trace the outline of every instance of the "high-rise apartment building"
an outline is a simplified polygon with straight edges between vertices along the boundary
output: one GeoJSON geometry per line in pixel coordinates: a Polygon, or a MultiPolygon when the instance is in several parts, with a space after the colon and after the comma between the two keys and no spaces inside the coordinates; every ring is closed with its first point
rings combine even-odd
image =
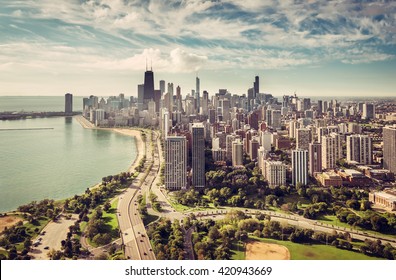
{"type": "Polygon", "coordinates": [[[347,136],[347,160],[349,163],[352,162],[356,162],[360,164],[371,164],[372,162],[372,138],[367,135],[350,135],[352,136],[347,136]]]}
{"type": "Polygon", "coordinates": [[[299,150],[293,150],[292,153],[292,184],[295,185],[299,184],[306,185],[308,182],[308,151],[306,150],[301,150],[297,149],[299,150]]]}
{"type": "Polygon", "coordinates": [[[308,150],[309,146],[309,143],[311,143],[312,136],[311,130],[308,128],[298,128],[300,129],[296,129],[296,149],[299,149],[308,150]]]}
{"type": "Polygon", "coordinates": [[[232,161],[232,146],[233,142],[236,138],[236,135],[232,134],[228,134],[230,135],[226,135],[226,156],[227,160],[232,161]]]}
{"type": "Polygon", "coordinates": [[[272,127],[276,129],[280,129],[281,127],[281,111],[279,110],[273,110],[272,113],[272,127]]]}
{"type": "Polygon", "coordinates": [[[374,104],[364,103],[363,105],[363,109],[362,118],[367,120],[368,119],[374,119],[375,117],[375,108],[374,104]]]}
{"type": "Polygon", "coordinates": [[[264,160],[263,170],[263,174],[264,178],[268,181],[269,186],[272,187],[284,185],[286,184],[286,165],[279,161],[274,161],[264,160]]]}
{"type": "Polygon", "coordinates": [[[259,143],[258,138],[259,137],[255,136],[250,140],[249,147],[249,152],[250,158],[252,161],[256,161],[258,156],[259,143]]]}
{"type": "Polygon", "coordinates": [[[243,166],[243,145],[240,139],[236,139],[233,143],[232,141],[232,166],[236,167],[237,166],[243,166]]]}
{"type": "Polygon", "coordinates": [[[196,98],[196,104],[197,106],[196,111],[197,109],[197,114],[200,114],[200,110],[201,106],[200,101],[200,80],[197,76],[196,79],[196,92],[195,90],[196,98]]]}
{"type": "Polygon", "coordinates": [[[73,112],[73,95],[69,93],[66,93],[65,96],[65,114],[72,114],[73,112]]]}
{"type": "Polygon", "coordinates": [[[314,173],[318,172],[322,172],[322,145],[319,143],[310,143],[309,146],[309,174],[314,177],[314,173]]]}
{"type": "Polygon", "coordinates": [[[165,87],[166,85],[164,80],[160,80],[159,83],[160,90],[161,92],[161,97],[165,92],[165,87]]]}
{"type": "Polygon", "coordinates": [[[185,136],[168,136],[165,140],[165,187],[170,190],[176,190],[185,189],[187,185],[187,179],[186,175],[187,169],[187,141],[185,136]]]}
{"type": "Polygon", "coordinates": [[[255,80],[253,90],[254,88],[254,98],[256,98],[259,94],[259,76],[255,76],[255,80]]]}
{"type": "Polygon", "coordinates": [[[391,172],[396,173],[396,125],[392,125],[394,126],[385,126],[383,129],[383,168],[386,169],[390,170],[391,172]]]}
{"type": "Polygon", "coordinates": [[[322,142],[321,140],[322,148],[322,167],[325,169],[332,169],[336,167],[336,164],[337,160],[341,159],[342,155],[341,140],[340,134],[336,133],[333,132],[328,135],[322,136],[322,142]]]}
{"type": "Polygon", "coordinates": [[[139,84],[138,87],[138,97],[137,108],[140,110],[138,111],[142,111],[144,106],[143,107],[144,101],[144,84],[139,84]]]}
{"type": "Polygon", "coordinates": [[[195,123],[192,127],[192,185],[198,188],[205,187],[205,141],[204,137],[205,132],[204,127],[202,123],[195,123]]]}

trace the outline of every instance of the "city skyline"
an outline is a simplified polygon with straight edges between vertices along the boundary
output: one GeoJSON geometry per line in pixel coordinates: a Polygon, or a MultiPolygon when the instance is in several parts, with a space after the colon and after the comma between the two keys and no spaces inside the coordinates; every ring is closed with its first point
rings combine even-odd
{"type": "Polygon", "coordinates": [[[350,1],[221,1],[195,1],[32,1],[0,1],[0,39],[1,95],[64,95],[65,91],[77,96],[94,94],[101,96],[116,95],[120,93],[137,96],[137,85],[144,81],[142,73],[148,63],[155,73],[154,87],[159,89],[159,79],[181,86],[183,96],[195,89],[195,77],[200,77],[200,91],[207,90],[211,96],[221,88],[227,88],[231,93],[240,94],[246,93],[253,81],[253,76],[260,76],[260,91],[278,96],[296,93],[302,96],[393,96],[396,82],[393,78],[396,64],[396,16],[396,3],[371,1],[361,4],[350,1]]]}

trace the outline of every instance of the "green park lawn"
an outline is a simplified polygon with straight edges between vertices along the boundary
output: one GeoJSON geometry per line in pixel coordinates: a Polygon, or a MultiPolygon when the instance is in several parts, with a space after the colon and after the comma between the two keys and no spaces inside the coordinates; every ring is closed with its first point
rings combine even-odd
{"type": "Polygon", "coordinates": [[[106,224],[110,226],[112,230],[117,230],[119,229],[117,217],[117,212],[118,198],[116,198],[111,204],[111,208],[107,211],[109,212],[103,211],[103,218],[105,219],[106,223],[106,224]]]}
{"type": "MultiPolygon", "coordinates": [[[[351,251],[341,249],[328,245],[314,244],[308,245],[296,243],[289,241],[283,241],[271,239],[264,238],[250,237],[250,240],[262,241],[262,242],[282,245],[288,248],[290,252],[292,260],[381,260],[380,258],[372,257],[359,253],[351,251]]],[[[237,255],[234,255],[233,259],[241,259],[241,253],[244,257],[244,253],[241,246],[235,246],[233,252],[237,253],[237,255]]]]}

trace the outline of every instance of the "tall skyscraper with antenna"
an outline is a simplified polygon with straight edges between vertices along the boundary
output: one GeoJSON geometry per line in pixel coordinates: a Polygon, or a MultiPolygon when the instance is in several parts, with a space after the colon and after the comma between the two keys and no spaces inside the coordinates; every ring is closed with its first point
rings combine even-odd
{"type": "Polygon", "coordinates": [[[197,102],[197,112],[199,115],[200,111],[200,80],[197,75],[196,80],[196,93],[195,91],[197,102]]]}
{"type": "Polygon", "coordinates": [[[146,69],[144,77],[144,102],[145,106],[150,100],[154,100],[154,74],[152,70],[152,66],[151,65],[151,70],[148,70],[147,65],[147,60],[146,63],[146,69]]]}
{"type": "Polygon", "coordinates": [[[254,98],[256,98],[259,93],[259,76],[255,76],[254,89],[254,98]]]}

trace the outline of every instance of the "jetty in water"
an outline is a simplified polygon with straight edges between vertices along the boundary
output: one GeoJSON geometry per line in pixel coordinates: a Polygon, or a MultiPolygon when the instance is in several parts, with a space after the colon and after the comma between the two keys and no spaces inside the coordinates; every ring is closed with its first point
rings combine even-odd
{"type": "Polygon", "coordinates": [[[70,113],[60,112],[0,112],[0,120],[16,120],[23,119],[36,118],[57,117],[72,116],[79,115],[82,113],[80,112],[74,112],[70,113]]]}

